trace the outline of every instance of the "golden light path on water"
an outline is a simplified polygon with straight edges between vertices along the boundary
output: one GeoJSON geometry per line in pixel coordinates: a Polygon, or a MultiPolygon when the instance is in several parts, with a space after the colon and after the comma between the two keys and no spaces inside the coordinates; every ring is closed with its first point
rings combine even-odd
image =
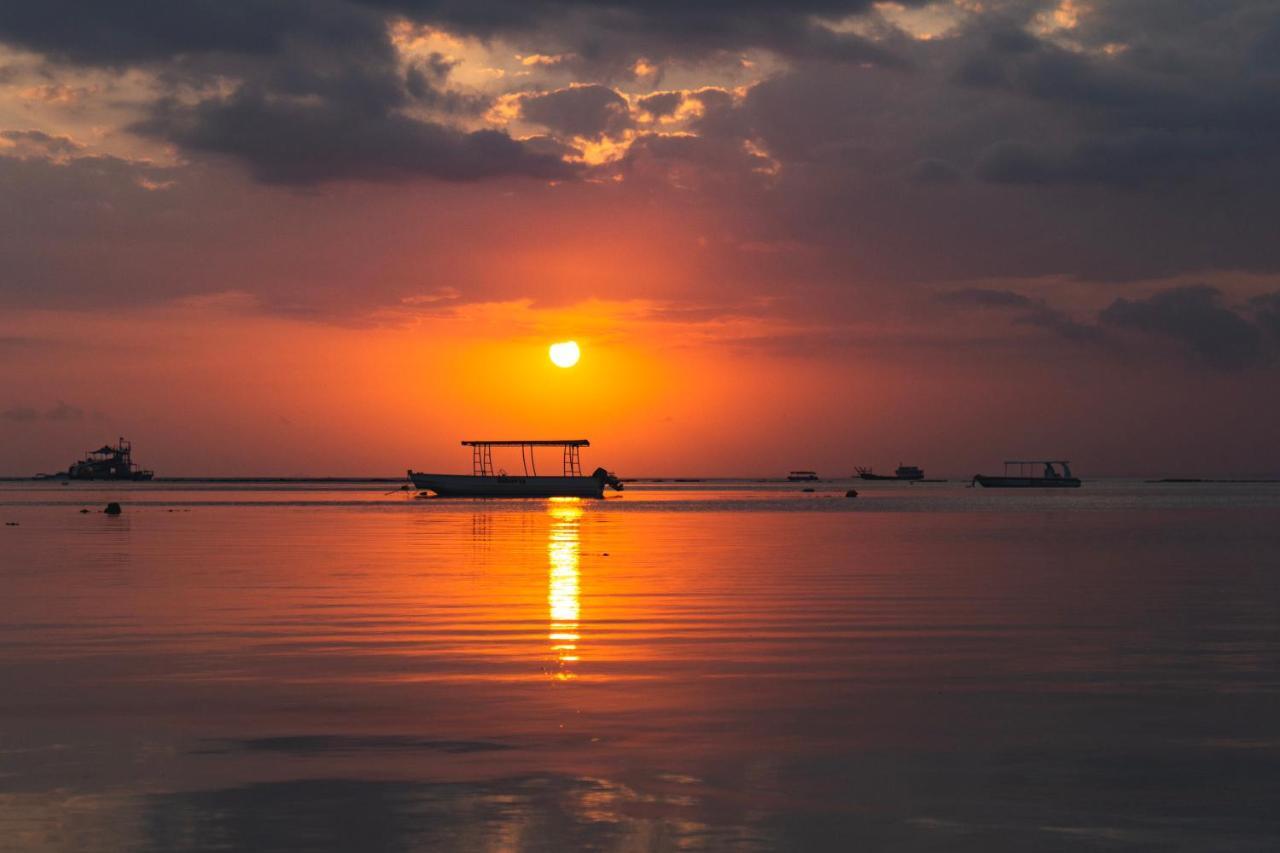
{"type": "Polygon", "coordinates": [[[579,661],[578,653],[580,608],[580,524],[583,512],[578,498],[552,498],[549,512],[552,518],[548,538],[548,583],[549,641],[556,660],[556,669],[552,676],[559,680],[574,679],[573,665],[579,661]]]}

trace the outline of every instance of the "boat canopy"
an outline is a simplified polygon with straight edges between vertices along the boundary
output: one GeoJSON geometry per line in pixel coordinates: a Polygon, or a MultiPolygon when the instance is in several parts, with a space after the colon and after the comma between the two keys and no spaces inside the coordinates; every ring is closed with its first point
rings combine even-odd
{"type": "MultiPolygon", "coordinates": [[[[589,439],[569,439],[567,440],[462,440],[461,445],[472,447],[473,463],[473,475],[478,476],[496,476],[491,451],[492,447],[520,447],[525,476],[537,476],[534,447],[562,447],[563,477],[582,476],[579,448],[590,446],[589,439]]],[[[505,476],[505,470],[500,474],[505,476]]]]}
{"type": "Polygon", "coordinates": [[[1059,464],[1064,465],[1069,464],[1069,460],[1050,460],[1043,459],[1039,460],[1005,460],[1004,465],[1025,465],[1048,464],[1059,464]]]}
{"type": "Polygon", "coordinates": [[[583,447],[590,446],[589,440],[583,439],[575,439],[571,440],[464,440],[460,443],[465,446],[545,446],[566,446],[583,447]]]}
{"type": "Polygon", "coordinates": [[[1027,472],[1027,466],[1043,466],[1043,477],[1047,479],[1072,478],[1069,460],[1008,460],[1004,462],[1006,476],[1009,476],[1009,466],[1019,466],[1019,475],[1024,477],[1029,476],[1027,472]],[[1061,473],[1053,467],[1061,465],[1061,473]]]}

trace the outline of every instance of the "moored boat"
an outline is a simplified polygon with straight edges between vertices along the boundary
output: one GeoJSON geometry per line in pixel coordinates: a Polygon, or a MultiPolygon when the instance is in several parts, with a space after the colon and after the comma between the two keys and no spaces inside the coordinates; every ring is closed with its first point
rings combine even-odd
{"type": "Polygon", "coordinates": [[[625,487],[617,476],[603,468],[598,468],[589,475],[582,475],[579,448],[590,446],[588,439],[575,440],[542,440],[462,441],[461,445],[472,447],[473,469],[472,475],[426,473],[409,470],[407,475],[417,489],[430,491],[441,497],[523,497],[530,498],[567,497],[602,498],[606,486],[620,491],[625,487]],[[534,447],[554,446],[562,448],[562,476],[537,475],[534,447]],[[524,475],[509,475],[505,470],[493,468],[492,447],[520,447],[524,475]]]}
{"type": "Polygon", "coordinates": [[[70,466],[65,474],[56,476],[76,480],[116,480],[149,481],[155,476],[153,471],[140,468],[131,458],[131,443],[120,437],[116,446],[106,445],[96,450],[86,452],[86,457],[70,466]]]}
{"type": "Polygon", "coordinates": [[[1000,476],[976,474],[973,479],[973,483],[988,488],[1076,488],[1082,486],[1082,481],[1071,473],[1068,460],[1009,460],[1004,463],[1005,473],[1000,476]],[[1035,475],[1036,466],[1044,466],[1039,476],[1035,475]],[[1015,465],[1017,473],[1013,474],[1010,470],[1015,465]]]}
{"type": "Polygon", "coordinates": [[[813,471],[804,470],[790,471],[786,480],[794,482],[806,482],[819,481],[820,479],[817,473],[813,471]]]}
{"type": "Polygon", "coordinates": [[[916,466],[909,466],[900,464],[893,475],[883,475],[874,473],[871,467],[860,467],[856,468],[857,473],[860,478],[865,480],[888,481],[914,481],[924,479],[924,473],[922,469],[916,466]]]}

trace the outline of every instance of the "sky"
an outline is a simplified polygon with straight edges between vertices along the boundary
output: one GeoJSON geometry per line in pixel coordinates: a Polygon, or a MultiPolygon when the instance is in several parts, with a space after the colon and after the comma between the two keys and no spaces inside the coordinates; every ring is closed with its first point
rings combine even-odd
{"type": "Polygon", "coordinates": [[[188,0],[12,0],[0,5],[0,475],[62,470],[85,450],[123,434],[158,475],[396,475],[406,469],[468,471],[464,438],[590,438],[583,462],[630,476],[777,476],[801,467],[832,476],[907,462],[943,476],[997,471],[1003,458],[1069,458],[1080,475],[1280,475],[1280,7],[1272,0],[629,1],[619,0],[188,0]],[[560,370],[546,358],[549,343],[573,339],[582,347],[578,366],[560,370]]]}

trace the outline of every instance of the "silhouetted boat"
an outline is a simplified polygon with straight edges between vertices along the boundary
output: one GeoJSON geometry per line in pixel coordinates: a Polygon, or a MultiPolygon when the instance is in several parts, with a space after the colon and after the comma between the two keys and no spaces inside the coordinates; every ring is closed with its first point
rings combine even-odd
{"type": "Polygon", "coordinates": [[[416,488],[430,491],[441,497],[602,497],[605,486],[621,491],[624,486],[620,479],[602,467],[587,475],[582,475],[579,448],[589,446],[589,440],[536,440],[462,441],[461,445],[473,447],[473,475],[436,474],[408,471],[408,476],[416,488]],[[533,453],[535,447],[554,446],[563,448],[562,476],[542,476],[537,474],[533,453]],[[521,447],[524,476],[509,476],[504,469],[494,469],[491,450],[494,446],[521,447]]]}
{"type": "Polygon", "coordinates": [[[116,480],[149,481],[154,477],[154,471],[142,469],[131,459],[131,443],[120,437],[116,446],[105,445],[99,449],[86,452],[86,458],[71,465],[65,474],[56,476],[76,480],[116,480]]]}
{"type": "Polygon", "coordinates": [[[1012,460],[1004,462],[1005,472],[1002,476],[983,475],[979,474],[974,476],[973,483],[990,488],[1075,488],[1081,486],[1081,480],[1073,476],[1067,460],[1012,460]],[[1039,465],[1044,465],[1040,476],[1028,475],[1039,465]],[[1010,466],[1018,466],[1017,475],[1010,475],[1010,466]],[[1061,466],[1060,472],[1055,466],[1061,466]]]}
{"type": "Polygon", "coordinates": [[[812,471],[791,471],[787,477],[788,481],[798,482],[817,481],[820,479],[816,472],[812,471]]]}
{"type": "Polygon", "coordinates": [[[860,478],[866,480],[891,481],[914,481],[924,479],[924,473],[922,469],[916,466],[908,466],[900,464],[893,475],[885,475],[875,474],[870,467],[865,468],[861,467],[856,468],[857,473],[860,478]]]}

